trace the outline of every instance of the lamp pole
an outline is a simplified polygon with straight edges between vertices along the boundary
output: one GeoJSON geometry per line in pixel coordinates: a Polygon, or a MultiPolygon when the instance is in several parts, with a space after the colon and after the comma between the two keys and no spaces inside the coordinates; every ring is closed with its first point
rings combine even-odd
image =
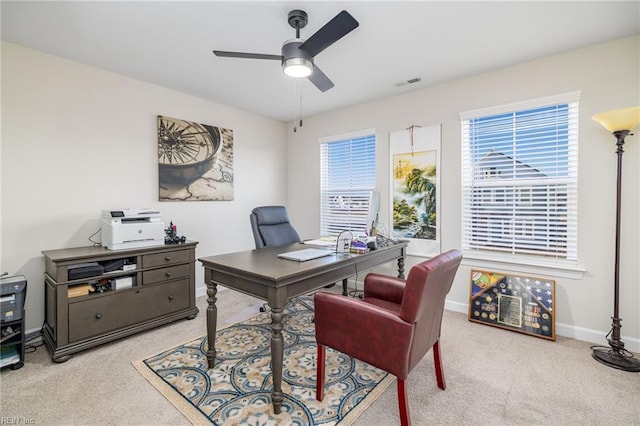
{"type": "Polygon", "coordinates": [[[612,319],[612,336],[609,340],[610,345],[615,352],[619,352],[624,349],[624,342],[621,341],[621,320],[619,316],[619,305],[620,251],[621,206],[622,188],[622,158],[624,151],[624,146],[625,138],[630,132],[627,130],[621,130],[613,133],[616,138],[617,154],[617,180],[616,203],[615,243],[614,289],[614,313],[612,319]]]}
{"type": "Polygon", "coordinates": [[[640,361],[634,358],[629,352],[624,349],[624,343],[621,339],[621,319],[619,313],[620,269],[621,211],[622,183],[622,157],[625,149],[623,149],[626,136],[630,134],[630,130],[617,130],[612,133],[616,137],[617,169],[616,208],[615,237],[614,291],[614,312],[612,318],[612,324],[611,337],[607,339],[611,349],[594,348],[592,354],[593,358],[602,363],[611,367],[626,371],[635,372],[640,372],[640,361]]]}
{"type": "Polygon", "coordinates": [[[592,118],[613,133],[616,139],[617,169],[615,232],[614,294],[614,310],[612,318],[612,328],[607,338],[610,347],[593,347],[592,357],[605,365],[621,370],[633,372],[640,372],[640,361],[624,348],[624,343],[621,339],[621,320],[619,312],[620,296],[620,257],[621,235],[622,161],[625,138],[631,134],[631,130],[640,123],[640,107],[632,107],[596,114],[592,118]]]}

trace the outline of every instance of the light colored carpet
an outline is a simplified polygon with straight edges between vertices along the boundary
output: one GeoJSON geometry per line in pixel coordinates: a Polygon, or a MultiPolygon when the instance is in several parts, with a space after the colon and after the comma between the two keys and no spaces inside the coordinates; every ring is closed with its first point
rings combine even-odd
{"type": "MultiPolygon", "coordinates": [[[[436,385],[433,359],[430,352],[412,372],[406,382],[413,425],[586,425],[640,425],[640,373],[629,373],[604,366],[592,359],[588,343],[560,337],[554,342],[469,322],[464,314],[446,311],[444,316],[441,347],[447,389],[442,392],[436,385]]],[[[37,348],[36,352],[27,354],[25,367],[15,371],[4,369],[0,375],[0,411],[3,418],[19,419],[21,424],[52,425],[189,425],[189,421],[135,370],[131,362],[205,334],[206,297],[197,300],[200,313],[192,322],[185,320],[76,354],[66,363],[54,364],[44,346],[37,348]]],[[[221,290],[218,294],[219,328],[257,313],[261,301],[230,290],[221,290]]],[[[399,425],[396,389],[393,384],[356,420],[355,426],[399,425]]]]}

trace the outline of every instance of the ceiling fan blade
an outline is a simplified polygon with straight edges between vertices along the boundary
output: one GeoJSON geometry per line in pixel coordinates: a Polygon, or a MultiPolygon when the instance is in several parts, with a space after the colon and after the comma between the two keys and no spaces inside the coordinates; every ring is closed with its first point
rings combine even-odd
{"type": "Polygon", "coordinates": [[[222,51],[214,50],[213,52],[216,56],[223,57],[241,58],[252,59],[281,60],[283,59],[281,55],[260,54],[254,53],[233,52],[227,51],[222,51]]]}
{"type": "Polygon", "coordinates": [[[314,69],[312,74],[308,78],[322,93],[334,87],[334,83],[319,69],[319,67],[314,65],[314,69]]]}
{"type": "Polygon", "coordinates": [[[315,56],[359,26],[358,21],[346,11],[343,10],[314,34],[307,40],[298,47],[307,52],[313,57],[315,56]]]}

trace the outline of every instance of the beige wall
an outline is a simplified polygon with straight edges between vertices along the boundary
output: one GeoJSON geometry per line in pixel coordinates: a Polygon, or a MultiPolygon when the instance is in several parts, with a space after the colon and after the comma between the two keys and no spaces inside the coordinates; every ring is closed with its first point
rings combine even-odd
{"type": "MultiPolygon", "coordinates": [[[[145,207],[159,209],[165,222],[174,221],[179,233],[199,242],[197,257],[254,247],[247,215],[256,204],[285,203],[285,139],[285,125],[280,122],[18,46],[2,42],[2,150],[1,271],[25,276],[28,280],[27,309],[27,330],[39,329],[44,319],[43,286],[44,263],[41,250],[90,245],[88,237],[100,228],[99,220],[102,209],[145,207]],[[158,202],[156,118],[159,114],[234,129],[234,170],[235,200],[226,202],[158,202]]],[[[202,267],[196,267],[199,290],[203,295],[202,267]]]]}
{"type": "MultiPolygon", "coordinates": [[[[378,130],[378,187],[383,197],[383,217],[388,217],[389,132],[402,130],[412,125],[442,125],[441,209],[443,250],[460,246],[460,112],[577,90],[581,91],[579,150],[579,264],[587,271],[578,279],[556,277],[557,334],[601,342],[609,329],[612,312],[615,185],[615,145],[612,136],[590,119],[594,112],[640,104],[640,37],[632,37],[531,62],[303,119],[304,127],[293,134],[293,123],[283,123],[7,43],[2,43],[1,245],[0,258],[2,272],[25,275],[29,282],[27,302],[27,330],[39,329],[44,317],[41,250],[86,245],[88,236],[99,228],[99,214],[105,208],[150,207],[159,209],[165,221],[174,220],[180,233],[199,242],[197,256],[252,248],[253,242],[247,222],[248,211],[257,204],[287,203],[293,221],[304,239],[319,234],[319,138],[369,128],[378,130]],[[235,140],[235,201],[228,202],[158,203],[155,115],[173,116],[233,129],[235,140]]],[[[630,136],[625,146],[621,278],[623,337],[629,348],[640,352],[640,257],[639,253],[640,227],[640,136],[630,136]]],[[[448,308],[466,311],[470,268],[487,268],[486,263],[464,261],[448,300],[448,308]]],[[[505,265],[501,270],[540,275],[540,270],[505,265]]],[[[202,286],[202,269],[197,267],[198,285],[202,286]]]]}
{"type": "MultiPolygon", "coordinates": [[[[557,272],[548,275],[556,280],[556,304],[557,334],[603,343],[610,326],[613,307],[614,226],[616,162],[614,137],[589,118],[597,112],[640,104],[640,38],[636,36],[586,48],[411,92],[304,118],[304,127],[294,134],[289,122],[287,198],[291,216],[305,237],[319,234],[319,138],[369,128],[377,129],[377,185],[382,194],[383,217],[389,217],[389,132],[402,130],[412,125],[442,125],[441,196],[442,250],[461,247],[461,167],[460,112],[574,91],[581,91],[579,138],[579,266],[587,271],[578,279],[558,277],[557,272]]],[[[640,130],[638,135],[629,137],[625,146],[622,226],[621,297],[622,336],[629,347],[640,352],[640,283],[639,227],[640,217],[639,171],[640,157],[640,130]]],[[[466,261],[460,269],[448,300],[448,308],[466,312],[469,290],[470,269],[475,268],[542,275],[549,272],[544,269],[466,261]]]]}

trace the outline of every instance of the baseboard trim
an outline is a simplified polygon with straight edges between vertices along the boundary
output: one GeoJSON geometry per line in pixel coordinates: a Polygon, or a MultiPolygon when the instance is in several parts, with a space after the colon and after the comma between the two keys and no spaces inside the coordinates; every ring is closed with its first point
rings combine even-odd
{"type": "Polygon", "coordinates": [[[457,302],[446,300],[445,303],[445,309],[456,312],[468,314],[468,304],[457,302]]]}
{"type": "MultiPolygon", "coordinates": [[[[556,334],[562,336],[605,346],[608,346],[606,336],[609,331],[602,331],[577,327],[560,323],[556,323],[556,334]]],[[[640,339],[622,335],[621,339],[624,343],[626,349],[632,352],[640,353],[640,339]]]]}
{"type": "MultiPolygon", "coordinates": [[[[606,337],[608,331],[602,331],[583,328],[561,323],[556,323],[556,335],[596,344],[605,346],[609,346],[606,337]]],[[[627,336],[622,336],[622,340],[625,344],[625,348],[631,352],[640,353],[640,339],[627,336]]],[[[445,309],[456,312],[468,314],[468,304],[451,301],[445,301],[445,309]]]]}
{"type": "MultiPolygon", "coordinates": [[[[606,335],[608,331],[603,331],[583,328],[561,323],[556,323],[556,335],[596,344],[607,346],[606,335]]],[[[625,344],[626,349],[632,352],[640,353],[640,339],[627,336],[622,336],[622,340],[625,344]]],[[[468,314],[468,304],[447,300],[445,303],[445,309],[456,312],[468,314]]],[[[196,288],[196,297],[206,296],[206,286],[196,288]]]]}
{"type": "Polygon", "coordinates": [[[37,346],[41,344],[43,342],[42,337],[42,327],[38,328],[32,329],[26,330],[25,337],[25,346],[37,346]]]}

